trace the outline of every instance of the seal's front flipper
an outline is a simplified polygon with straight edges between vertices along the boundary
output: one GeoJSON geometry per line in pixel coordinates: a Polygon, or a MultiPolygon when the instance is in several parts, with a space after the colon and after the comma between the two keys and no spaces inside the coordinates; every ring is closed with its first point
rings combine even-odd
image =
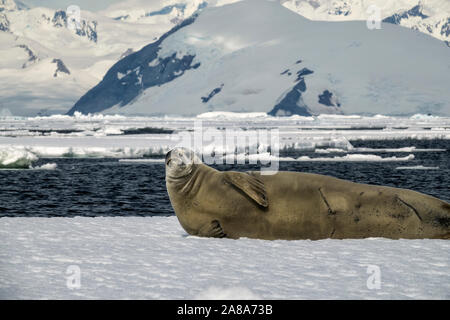
{"type": "Polygon", "coordinates": [[[229,171],[224,173],[226,183],[227,182],[243,192],[262,207],[268,207],[268,202],[266,190],[263,182],[253,176],[246,173],[229,171]]]}
{"type": "Polygon", "coordinates": [[[213,220],[213,221],[204,225],[200,228],[198,232],[198,236],[205,237],[223,238],[227,236],[226,235],[223,230],[218,220],[213,220]]]}

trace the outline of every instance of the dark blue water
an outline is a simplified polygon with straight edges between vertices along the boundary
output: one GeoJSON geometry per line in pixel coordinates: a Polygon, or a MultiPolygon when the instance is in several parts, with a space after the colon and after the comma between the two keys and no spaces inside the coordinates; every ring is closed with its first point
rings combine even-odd
{"type": "MultiPolygon", "coordinates": [[[[69,159],[42,159],[34,165],[40,165],[50,162],[57,163],[57,170],[0,170],[0,217],[47,217],[102,216],[137,216],[174,215],[165,187],[165,169],[163,163],[128,163],[120,162],[116,159],[69,159]]],[[[355,147],[381,148],[397,148],[411,146],[419,148],[435,148],[448,149],[444,152],[416,152],[414,161],[400,162],[280,162],[280,170],[309,172],[329,175],[357,182],[413,189],[443,199],[450,203],[450,140],[417,141],[413,140],[402,140],[400,141],[351,141],[355,147]],[[428,167],[439,167],[439,170],[395,170],[399,166],[414,166],[421,165],[428,167]]],[[[260,169],[255,165],[220,165],[215,167],[221,170],[234,170],[243,171],[260,169]]],[[[404,157],[409,153],[376,153],[383,157],[404,157]]],[[[334,156],[303,152],[289,156],[306,155],[312,157],[334,156]]]]}

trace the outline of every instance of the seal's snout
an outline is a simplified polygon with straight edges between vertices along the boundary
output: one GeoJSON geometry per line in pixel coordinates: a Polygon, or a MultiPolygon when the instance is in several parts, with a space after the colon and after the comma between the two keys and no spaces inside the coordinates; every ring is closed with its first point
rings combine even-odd
{"type": "Polygon", "coordinates": [[[179,147],[173,149],[167,153],[165,158],[166,168],[167,173],[171,176],[181,176],[187,174],[191,172],[194,164],[197,163],[201,163],[201,160],[196,156],[194,152],[188,149],[179,147]]]}

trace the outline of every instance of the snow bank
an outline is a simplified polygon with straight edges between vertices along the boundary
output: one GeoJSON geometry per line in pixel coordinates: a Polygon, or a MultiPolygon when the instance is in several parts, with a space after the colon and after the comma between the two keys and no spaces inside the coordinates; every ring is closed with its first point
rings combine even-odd
{"type": "Polygon", "coordinates": [[[0,146],[0,168],[29,168],[33,162],[38,160],[38,157],[24,148],[20,147],[4,146],[0,146]]]}
{"type": "Polygon", "coordinates": [[[72,218],[0,218],[0,299],[151,299],[238,298],[259,297],[263,299],[450,299],[450,276],[448,272],[450,257],[450,242],[443,240],[394,240],[375,238],[356,240],[280,241],[213,239],[188,236],[181,227],[176,217],[101,217],[95,218],[78,217],[72,218]],[[369,289],[367,285],[369,279],[368,266],[379,266],[381,284],[380,289],[369,289]],[[70,277],[78,267],[80,272],[80,289],[71,287],[70,277]]]}

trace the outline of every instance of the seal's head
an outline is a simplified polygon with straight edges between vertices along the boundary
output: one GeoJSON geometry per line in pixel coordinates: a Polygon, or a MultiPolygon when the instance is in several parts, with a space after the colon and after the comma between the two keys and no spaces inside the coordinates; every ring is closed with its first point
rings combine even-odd
{"type": "Polygon", "coordinates": [[[177,147],[168,152],[165,159],[166,167],[166,176],[173,178],[180,178],[189,175],[193,170],[196,164],[201,163],[201,159],[191,150],[187,149],[188,148],[177,147]]]}

